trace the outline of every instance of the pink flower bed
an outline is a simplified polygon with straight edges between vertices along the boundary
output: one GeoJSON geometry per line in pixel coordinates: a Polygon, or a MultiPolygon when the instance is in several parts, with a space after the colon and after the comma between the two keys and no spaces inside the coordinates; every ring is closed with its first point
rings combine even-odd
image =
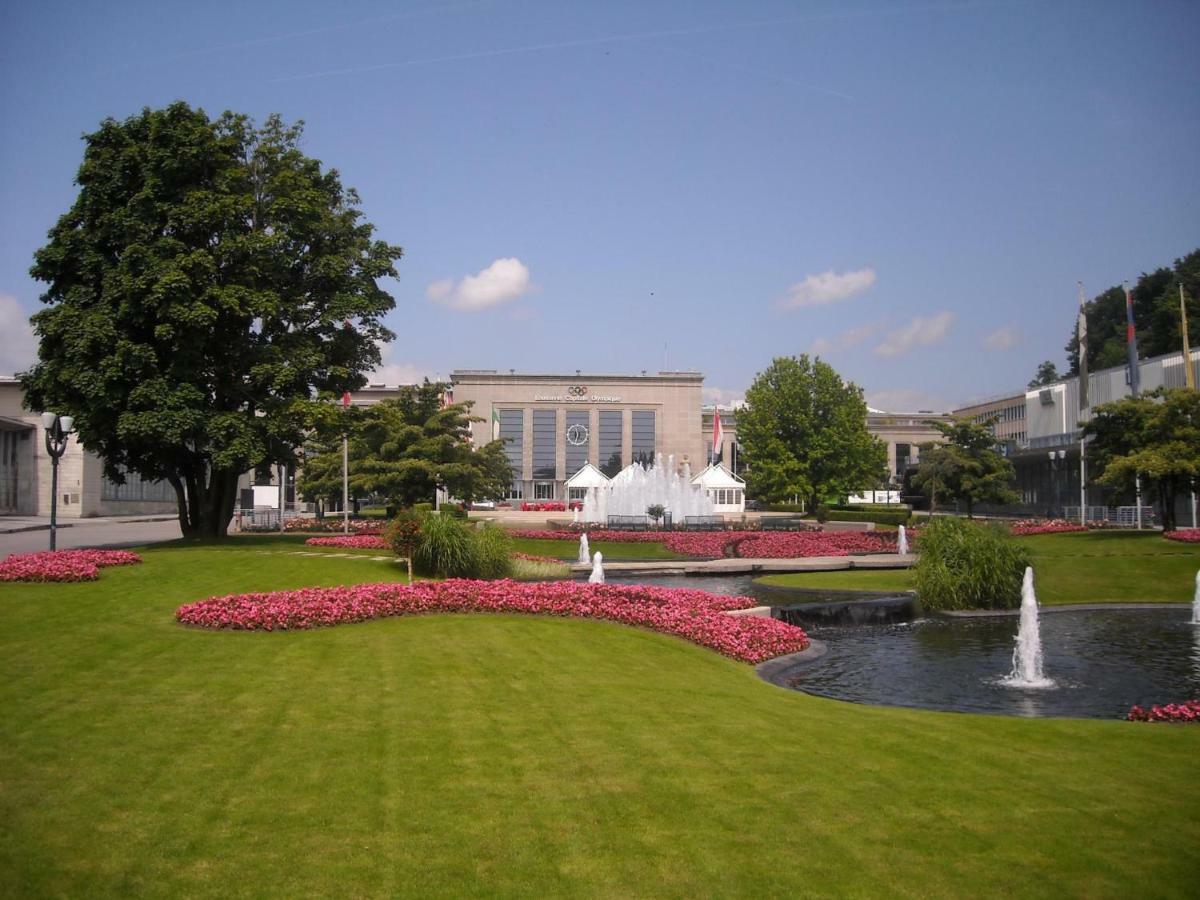
{"type": "MultiPolygon", "coordinates": [[[[343,529],[343,519],[335,514],[331,515],[320,520],[314,517],[308,517],[284,518],[284,532],[334,532],[341,533],[343,529]]],[[[354,534],[380,534],[384,525],[380,520],[360,519],[349,519],[349,531],[354,534]]]]}
{"type": "Polygon", "coordinates": [[[1180,529],[1173,531],[1163,533],[1163,537],[1170,540],[1187,543],[1200,543],[1200,529],[1180,529]]]}
{"type": "Polygon", "coordinates": [[[371,535],[360,534],[356,535],[345,535],[325,537],[315,537],[305,540],[305,545],[324,547],[336,547],[354,549],[378,549],[385,550],[390,549],[386,541],[382,537],[371,535]]]}
{"type": "Polygon", "coordinates": [[[47,551],[11,555],[0,563],[0,581],[27,582],[74,582],[98,579],[100,567],[135,564],[143,561],[136,553],[122,550],[81,549],[77,550],[47,551]]]}
{"type": "Polygon", "coordinates": [[[1015,536],[1023,536],[1056,533],[1082,532],[1088,530],[1085,526],[1062,519],[1053,519],[1049,520],[1025,520],[1014,523],[1011,527],[1011,533],[1015,536]]]}
{"type": "Polygon", "coordinates": [[[1173,722],[1200,723],[1200,700],[1191,700],[1176,704],[1157,705],[1153,706],[1148,710],[1136,705],[1131,708],[1127,716],[1127,721],[1156,722],[1173,722]]]}
{"type": "MultiPolygon", "coordinates": [[[[523,502],[520,507],[521,511],[554,512],[567,511],[568,505],[562,501],[535,501],[533,502],[523,502]]],[[[578,509],[582,509],[582,503],[579,501],[571,501],[568,508],[572,510],[578,509]]]]}
{"type": "MultiPolygon", "coordinates": [[[[852,554],[896,552],[896,535],[875,532],[831,532],[815,531],[793,532],[731,531],[715,532],[628,532],[595,530],[587,532],[590,542],[661,543],[673,552],[699,558],[719,558],[730,555],[742,558],[798,558],[820,556],[843,556],[852,554]]],[[[567,532],[521,530],[511,532],[515,537],[548,540],[577,540],[576,536],[567,532]]]]}
{"type": "Polygon", "coordinates": [[[750,598],[720,596],[701,591],[640,586],[595,585],[572,582],[524,583],[509,581],[448,580],[404,585],[388,583],[239,595],[214,598],[179,607],[175,616],[181,624],[217,629],[258,630],[299,630],[395,616],[437,613],[517,613],[607,620],[678,636],[738,660],[753,663],[807,648],[809,642],[804,630],[778,620],[755,616],[727,616],[722,611],[755,605],[750,598]]]}

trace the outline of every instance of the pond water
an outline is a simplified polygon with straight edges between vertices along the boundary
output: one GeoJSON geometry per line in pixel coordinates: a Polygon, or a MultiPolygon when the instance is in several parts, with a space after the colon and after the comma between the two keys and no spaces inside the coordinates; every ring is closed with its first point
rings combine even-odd
{"type": "MultiPolygon", "coordinates": [[[[1044,689],[1019,689],[1003,685],[999,680],[1009,673],[1018,621],[1015,616],[959,617],[929,616],[905,621],[850,625],[828,623],[802,617],[797,620],[814,639],[825,643],[829,652],[815,661],[798,665],[780,675],[777,683],[813,694],[854,702],[920,708],[1036,717],[1047,716],[1123,718],[1133,704],[1144,706],[1200,698],[1200,627],[1189,624],[1191,609],[1182,603],[1178,609],[1122,609],[1083,611],[1041,611],[1041,632],[1046,674],[1056,686],[1044,689]]],[[[808,603],[824,599],[820,593],[783,592],[754,585],[751,577],[707,578],[665,577],[637,579],[639,582],[753,597],[768,605],[808,603]]],[[[847,595],[828,591],[828,600],[847,599],[847,595]]],[[[775,610],[777,617],[793,618],[787,608],[775,610]]]]}

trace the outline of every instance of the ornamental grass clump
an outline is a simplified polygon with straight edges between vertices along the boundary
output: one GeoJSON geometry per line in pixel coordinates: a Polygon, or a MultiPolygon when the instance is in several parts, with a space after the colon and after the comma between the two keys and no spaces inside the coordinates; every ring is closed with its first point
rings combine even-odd
{"type": "Polygon", "coordinates": [[[1022,575],[1029,564],[1028,552],[1000,528],[978,524],[959,518],[938,517],[922,529],[921,552],[915,568],[915,585],[921,605],[928,610],[997,609],[1015,608],[1020,605],[1022,575]]]}
{"type": "Polygon", "coordinates": [[[470,532],[474,561],[474,577],[490,580],[508,577],[511,573],[512,540],[501,527],[491,524],[485,524],[470,532]]]}
{"type": "Polygon", "coordinates": [[[466,528],[453,517],[430,513],[422,518],[419,538],[413,556],[414,563],[423,573],[442,578],[471,578],[475,575],[476,557],[474,543],[466,528]]]}

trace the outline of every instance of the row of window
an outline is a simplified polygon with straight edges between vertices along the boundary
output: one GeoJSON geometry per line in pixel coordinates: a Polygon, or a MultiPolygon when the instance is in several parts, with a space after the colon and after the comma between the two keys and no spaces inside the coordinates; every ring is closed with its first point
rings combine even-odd
{"type": "Polygon", "coordinates": [[[124,472],[125,484],[118,484],[104,475],[101,486],[101,499],[115,501],[166,502],[173,502],[177,499],[173,487],[167,481],[145,481],[136,473],[124,472]]]}
{"type": "Polygon", "coordinates": [[[743,489],[712,489],[707,492],[715,505],[740,505],[742,502],[743,489]]]}
{"type": "MultiPolygon", "coordinates": [[[[531,450],[532,478],[537,479],[555,479],[557,448],[565,445],[565,465],[568,473],[575,473],[588,462],[592,437],[590,430],[590,412],[586,410],[567,410],[565,417],[565,428],[559,434],[557,409],[534,409],[532,413],[532,446],[531,450]]],[[[598,416],[597,444],[599,467],[609,478],[621,471],[624,446],[623,430],[625,410],[600,410],[598,416]]],[[[505,442],[505,452],[515,478],[519,479],[523,473],[525,409],[499,409],[497,413],[499,427],[497,436],[505,442]]],[[[656,434],[656,413],[652,410],[632,410],[631,414],[631,461],[649,465],[654,461],[656,434]]]]}

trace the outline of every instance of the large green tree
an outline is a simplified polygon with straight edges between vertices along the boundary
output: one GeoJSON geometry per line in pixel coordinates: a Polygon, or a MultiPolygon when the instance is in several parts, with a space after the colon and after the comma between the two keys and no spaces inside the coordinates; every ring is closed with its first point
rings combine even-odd
{"type": "Polygon", "coordinates": [[[971,519],[975,503],[1009,503],[1019,501],[1019,495],[1011,488],[1015,475],[1012,464],[994,449],[996,438],[990,430],[997,420],[992,419],[979,423],[962,417],[949,423],[933,421],[927,422],[944,436],[945,443],[922,443],[919,467],[912,479],[913,485],[931,497],[931,506],[935,509],[939,499],[961,501],[966,505],[967,515],[971,519]]]}
{"type": "Polygon", "coordinates": [[[398,398],[387,400],[366,408],[350,410],[343,421],[332,423],[323,430],[306,461],[298,486],[307,499],[334,499],[342,496],[342,457],[340,433],[344,428],[349,435],[349,485],[352,497],[378,496],[390,505],[405,507],[432,500],[438,487],[464,502],[485,499],[498,499],[506,492],[513,475],[501,441],[492,441],[477,449],[470,445],[468,428],[471,421],[468,404],[443,404],[445,385],[427,382],[405,389],[398,398]]]}
{"type": "MultiPolygon", "coordinates": [[[[1175,260],[1172,268],[1161,267],[1149,273],[1143,273],[1131,287],[1139,355],[1148,357],[1181,351],[1182,333],[1180,311],[1180,289],[1182,285],[1188,317],[1189,342],[1193,348],[1200,346],[1200,250],[1175,260]]],[[[1100,293],[1085,304],[1088,323],[1088,355],[1089,371],[1124,365],[1127,358],[1126,296],[1123,286],[1115,285],[1100,293]]],[[[1070,376],[1079,373],[1078,337],[1072,324],[1072,333],[1066,345],[1070,376]]]]}
{"type": "Polygon", "coordinates": [[[1097,482],[1131,497],[1139,476],[1145,491],[1157,493],[1164,530],[1174,530],[1176,526],[1174,511],[1176,496],[1194,489],[1200,477],[1200,391],[1182,388],[1160,389],[1137,398],[1129,397],[1097,407],[1083,431],[1089,439],[1087,455],[1097,482]]]}
{"type": "Polygon", "coordinates": [[[177,494],[180,525],[185,535],[223,536],[231,518],[238,475],[251,467],[288,459],[331,405],[318,399],[363,385],[364,373],[380,363],[379,342],[392,339],[381,319],[395,304],[377,281],[393,275],[402,249],[372,238],[373,227],[362,220],[356,193],[299,149],[301,125],[287,126],[275,115],[258,128],[244,116],[226,113],[215,119],[181,102],[120,121],[108,119],[85,140],[77,199],[49,232],[49,242],[36,253],[32,276],[49,285],[33,324],[40,341],[38,363],[22,377],[28,406],[74,414],[81,444],[102,456],[108,476],[120,482],[125,471],[170,482],[177,494]]]}
{"type": "Polygon", "coordinates": [[[758,374],[746,394],[746,406],[738,414],[738,442],[744,449],[750,496],[776,503],[797,495],[805,497],[811,510],[821,502],[879,483],[886,469],[886,447],[867,432],[866,424],[867,409],[860,387],[844,381],[828,363],[805,356],[776,358],[764,372],[758,374]]]}

